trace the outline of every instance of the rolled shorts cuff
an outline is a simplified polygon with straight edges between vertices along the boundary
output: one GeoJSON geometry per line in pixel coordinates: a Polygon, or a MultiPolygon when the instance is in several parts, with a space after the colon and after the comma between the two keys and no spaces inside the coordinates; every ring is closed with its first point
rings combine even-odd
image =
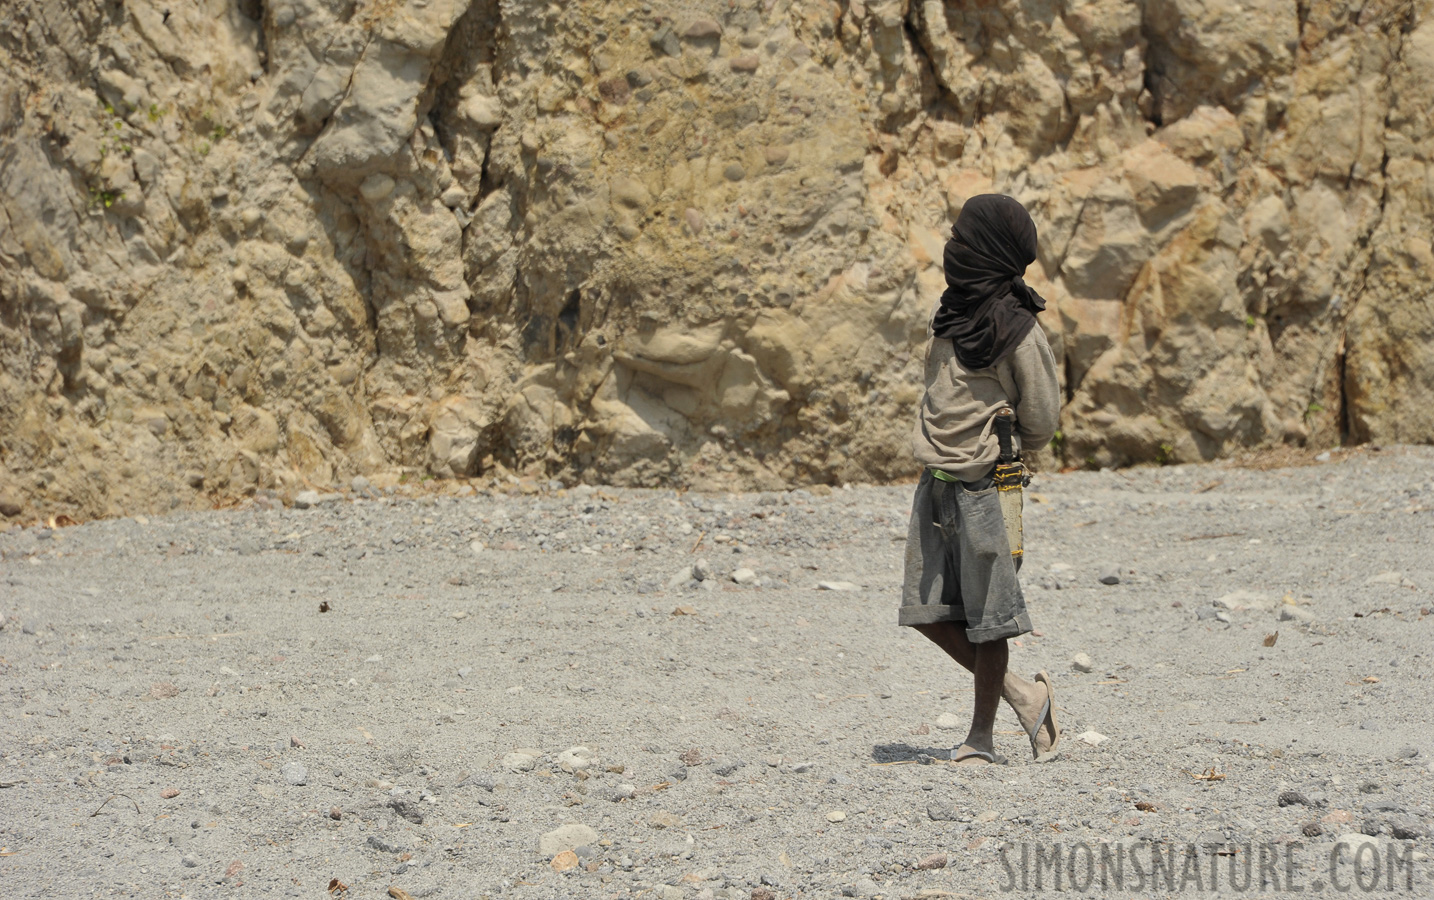
{"type": "Polygon", "coordinates": [[[967,628],[966,633],[968,639],[973,643],[980,643],[1016,637],[1033,631],[1028,612],[1023,609],[1006,622],[997,624],[987,625],[977,628],[967,628]]]}

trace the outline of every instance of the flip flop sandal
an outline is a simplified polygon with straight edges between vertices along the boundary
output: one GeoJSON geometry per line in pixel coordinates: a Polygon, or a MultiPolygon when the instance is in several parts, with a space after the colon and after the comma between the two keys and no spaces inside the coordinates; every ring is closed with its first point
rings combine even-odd
{"type": "Polygon", "coordinates": [[[975,765],[974,760],[979,760],[983,764],[1007,765],[1006,758],[995,753],[969,749],[957,756],[958,750],[952,750],[952,762],[958,764],[975,765]]]}
{"type": "Polygon", "coordinates": [[[1054,697],[1053,685],[1047,672],[1043,670],[1034,677],[1035,682],[1046,686],[1047,698],[1035,723],[1027,732],[1030,740],[1035,761],[1042,762],[1050,760],[1058,754],[1062,733],[1055,720],[1054,697]],[[1043,754],[1037,750],[1036,740],[1041,731],[1048,722],[1055,735],[1055,740],[1043,754]]]}

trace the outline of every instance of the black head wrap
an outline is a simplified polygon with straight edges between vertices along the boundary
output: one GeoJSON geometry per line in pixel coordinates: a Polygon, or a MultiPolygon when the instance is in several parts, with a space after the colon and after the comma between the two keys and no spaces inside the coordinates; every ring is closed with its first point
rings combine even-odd
{"type": "Polygon", "coordinates": [[[944,269],[947,286],[932,324],[935,336],[952,339],[958,361],[969,370],[993,366],[1022,341],[1036,322],[1035,315],[1046,308],[1044,299],[1025,284],[1021,276],[1037,256],[1037,232],[1031,217],[1020,203],[1007,195],[985,194],[968,199],[958,217],[944,251],[944,269]]]}

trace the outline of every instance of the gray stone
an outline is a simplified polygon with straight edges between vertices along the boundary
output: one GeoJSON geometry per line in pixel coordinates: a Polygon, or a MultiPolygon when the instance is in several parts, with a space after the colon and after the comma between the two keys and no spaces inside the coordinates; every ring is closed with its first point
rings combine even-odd
{"type": "Polygon", "coordinates": [[[649,41],[653,49],[671,57],[679,57],[682,53],[682,47],[678,36],[669,21],[664,21],[654,32],[650,37],[649,41]]]}
{"type": "Polygon", "coordinates": [[[1416,840],[1422,838],[1425,833],[1424,826],[1415,817],[1405,814],[1396,814],[1388,817],[1386,821],[1394,838],[1402,840],[1416,840]]]}
{"type": "Polygon", "coordinates": [[[1278,795],[1277,802],[1280,807],[1286,807],[1294,805],[1307,806],[1311,805],[1309,800],[1305,795],[1298,791],[1294,790],[1286,790],[1278,795]]]}
{"type": "Polygon", "coordinates": [[[1196,616],[1198,621],[1203,621],[1215,619],[1221,612],[1213,607],[1204,607],[1196,610],[1196,616]]]}
{"type": "Polygon", "coordinates": [[[691,577],[699,581],[704,581],[710,579],[713,574],[712,566],[708,560],[704,558],[696,561],[691,568],[691,577]]]}
{"type": "Polygon", "coordinates": [[[739,568],[732,572],[731,576],[731,580],[738,585],[749,585],[754,584],[757,580],[757,575],[751,568],[739,568]]]}
{"type": "Polygon", "coordinates": [[[1071,660],[1071,666],[1075,671],[1083,673],[1088,673],[1092,672],[1094,667],[1091,659],[1085,652],[1079,652],[1074,655],[1071,660]]]}
{"type": "Polygon", "coordinates": [[[186,854],[181,859],[181,863],[184,867],[191,868],[195,868],[199,866],[200,862],[196,856],[192,854],[186,854]]]}
{"type": "Polygon", "coordinates": [[[1102,569],[1098,579],[1099,583],[1106,585],[1114,585],[1120,583],[1120,577],[1118,569],[1114,567],[1107,567],[1102,569]]]}
{"type": "Polygon", "coordinates": [[[927,806],[928,817],[934,821],[958,821],[960,817],[960,810],[955,804],[949,801],[934,801],[927,806]]]}
{"type": "Polygon", "coordinates": [[[13,518],[20,515],[23,510],[23,505],[14,498],[9,496],[0,495],[0,515],[13,518]]]}
{"type": "Polygon", "coordinates": [[[300,763],[296,761],[291,761],[284,764],[281,768],[281,774],[285,782],[291,785],[298,786],[306,784],[308,775],[306,768],[300,763]]]}

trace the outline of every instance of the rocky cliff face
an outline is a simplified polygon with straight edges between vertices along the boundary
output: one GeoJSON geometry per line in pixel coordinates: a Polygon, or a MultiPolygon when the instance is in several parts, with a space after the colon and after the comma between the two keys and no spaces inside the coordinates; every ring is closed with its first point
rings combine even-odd
{"type": "Polygon", "coordinates": [[[1028,279],[1053,302],[1043,321],[1062,357],[1068,401],[1059,451],[1071,465],[1206,459],[1261,444],[1434,440],[1434,133],[1434,2],[1153,1],[706,0],[679,5],[498,0],[11,0],[0,16],[0,498],[10,510],[102,512],[194,504],[255,489],[324,486],[358,473],[472,476],[494,468],[622,483],[769,487],[800,482],[883,480],[910,474],[908,439],[945,229],[968,195],[995,190],[1018,196],[1042,228],[1042,256],[1028,279]]]}

